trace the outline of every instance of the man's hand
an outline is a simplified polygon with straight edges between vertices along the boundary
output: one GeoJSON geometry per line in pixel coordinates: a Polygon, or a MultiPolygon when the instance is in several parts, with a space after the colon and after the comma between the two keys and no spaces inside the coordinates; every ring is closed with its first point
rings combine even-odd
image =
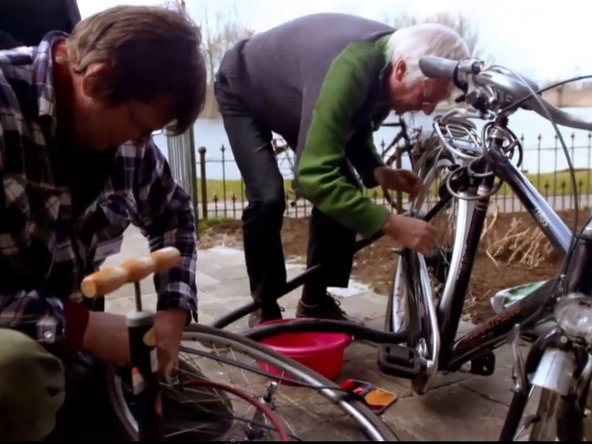
{"type": "Polygon", "coordinates": [[[379,185],[384,189],[401,191],[409,194],[411,198],[415,198],[420,191],[421,191],[422,185],[421,179],[412,172],[407,170],[399,170],[390,168],[386,166],[380,166],[374,169],[374,176],[379,185]]]}
{"type": "Polygon", "coordinates": [[[157,311],[155,317],[155,328],[157,355],[161,374],[166,377],[173,375],[177,367],[178,354],[184,328],[189,315],[188,311],[184,309],[171,308],[171,309],[157,311]]]}
{"type": "Polygon", "coordinates": [[[436,229],[430,224],[420,219],[397,215],[391,215],[383,227],[383,232],[404,246],[413,250],[417,251],[425,256],[430,256],[435,246],[436,236],[436,229]]]}
{"type": "MultiPolygon", "coordinates": [[[[129,340],[125,316],[108,313],[90,311],[88,323],[82,344],[82,349],[102,360],[115,365],[129,365],[130,361],[129,348],[129,340]]],[[[166,310],[156,311],[154,330],[156,338],[157,357],[159,362],[159,368],[161,375],[168,376],[172,375],[177,367],[178,354],[184,328],[189,315],[188,310],[171,308],[166,310]]]]}

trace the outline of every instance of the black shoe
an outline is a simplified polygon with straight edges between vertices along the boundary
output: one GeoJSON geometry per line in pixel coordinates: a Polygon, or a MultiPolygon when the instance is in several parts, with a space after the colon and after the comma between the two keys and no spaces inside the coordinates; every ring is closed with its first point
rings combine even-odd
{"type": "Polygon", "coordinates": [[[278,305],[274,303],[274,304],[263,307],[252,312],[249,316],[248,324],[250,328],[251,327],[263,322],[279,319],[282,319],[282,313],[285,309],[278,305]]]}
{"type": "Polygon", "coordinates": [[[296,312],[296,317],[298,318],[302,317],[319,318],[334,320],[353,322],[358,324],[365,325],[362,321],[356,319],[348,316],[347,313],[340,308],[340,302],[337,301],[332,297],[328,295],[321,298],[317,304],[313,305],[306,305],[300,299],[296,312]]]}

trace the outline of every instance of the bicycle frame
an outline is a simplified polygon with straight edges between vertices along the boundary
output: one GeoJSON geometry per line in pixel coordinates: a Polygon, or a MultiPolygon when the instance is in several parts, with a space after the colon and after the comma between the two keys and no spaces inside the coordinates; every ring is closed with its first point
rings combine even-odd
{"type": "MultiPolygon", "coordinates": [[[[510,306],[486,322],[471,329],[456,341],[456,336],[472,270],[486,215],[489,198],[485,197],[480,200],[473,201],[459,200],[459,224],[456,229],[461,234],[457,237],[454,251],[459,257],[452,261],[457,266],[450,270],[445,289],[437,310],[440,339],[439,369],[450,371],[458,370],[463,364],[473,359],[484,356],[503,343],[516,324],[529,325],[539,319],[545,309],[545,302],[550,299],[559,277],[550,280],[530,295],[519,302],[510,306]]],[[[509,185],[540,228],[558,251],[564,254],[568,251],[572,238],[570,230],[516,166],[514,166],[494,142],[489,148],[484,158],[483,173],[490,171],[497,177],[502,179],[509,185]]],[[[585,272],[592,264],[592,252],[589,247],[592,243],[585,237],[578,237],[576,241],[585,248],[575,248],[581,252],[572,256],[567,269],[565,291],[588,291],[591,286],[585,272]]],[[[477,195],[485,196],[492,187],[494,176],[482,178],[477,195]]],[[[443,201],[451,199],[448,189],[444,191],[443,201]]],[[[420,320],[427,325],[427,320],[420,320]]]]}
{"type": "MultiPolygon", "coordinates": [[[[458,231],[465,234],[458,240],[464,247],[454,249],[460,260],[452,261],[460,265],[455,269],[451,269],[443,296],[437,308],[437,327],[439,339],[438,369],[446,371],[457,371],[467,362],[485,356],[506,341],[516,324],[527,324],[540,318],[559,277],[550,280],[526,298],[509,307],[483,324],[474,327],[456,341],[456,337],[475,258],[486,215],[489,197],[474,201],[459,200],[459,210],[464,216],[459,221],[458,231]]],[[[494,143],[489,148],[482,167],[484,172],[490,171],[509,185],[545,234],[562,255],[566,253],[572,239],[571,231],[517,167],[513,165],[494,143]]],[[[243,332],[246,336],[256,339],[286,331],[304,331],[314,328],[320,331],[344,331],[385,346],[398,358],[408,362],[408,369],[390,364],[383,365],[383,369],[404,377],[414,377],[420,369],[420,365],[414,362],[409,348],[393,345],[408,342],[410,334],[419,333],[405,331],[395,332],[389,327],[383,332],[345,322],[318,319],[314,320],[297,320],[281,324],[253,328],[243,332]]],[[[587,280],[585,270],[592,265],[592,240],[580,237],[576,241],[584,246],[580,253],[573,255],[568,266],[567,287],[572,290],[592,290],[592,278],[587,280]]],[[[225,316],[212,325],[221,328],[258,307],[254,302],[225,316]]],[[[288,283],[281,296],[291,291],[308,279],[313,278],[320,265],[308,269],[288,283]]],[[[453,198],[447,190],[442,190],[442,196],[429,210],[423,218],[429,221],[453,198]]],[[[491,188],[494,178],[491,176],[481,179],[477,194],[485,196],[491,188]]],[[[357,251],[379,238],[379,234],[373,238],[358,243],[357,251]]],[[[425,326],[430,325],[430,319],[422,318],[414,322],[425,326]]],[[[490,374],[494,368],[480,370],[481,374],[490,374]]],[[[405,249],[402,254],[420,255],[405,249]]],[[[423,301],[416,301],[416,306],[425,305],[423,301]]],[[[423,282],[423,288],[429,286],[429,282],[423,282]]],[[[384,363],[385,357],[379,359],[384,363]]]]}
{"type": "MultiPolygon", "coordinates": [[[[384,158],[388,151],[394,146],[403,138],[407,147],[411,146],[411,139],[409,135],[409,129],[407,124],[403,118],[400,115],[398,121],[396,122],[383,123],[381,126],[386,127],[399,127],[400,129],[396,134],[391,142],[387,146],[383,148],[381,155],[384,158]]],[[[393,161],[395,157],[392,157],[384,161],[389,164],[388,160],[393,161]]]]}
{"type": "MultiPolygon", "coordinates": [[[[441,339],[440,367],[451,370],[459,368],[463,363],[480,354],[485,349],[490,351],[492,346],[501,344],[516,323],[525,321],[534,314],[533,310],[539,307],[538,303],[531,307],[526,299],[520,304],[511,306],[488,321],[472,329],[455,342],[461,315],[480,238],[486,216],[489,198],[477,201],[459,200],[459,213],[464,216],[459,221],[458,231],[466,234],[462,240],[466,247],[453,249],[460,256],[454,263],[459,265],[455,269],[451,269],[445,290],[438,308],[439,327],[441,339]]],[[[566,253],[571,241],[571,233],[569,229],[519,169],[513,165],[497,147],[493,146],[488,150],[485,158],[487,163],[486,167],[508,184],[544,233],[561,254],[566,253]]],[[[485,195],[492,186],[493,176],[482,180],[480,192],[485,195]]],[[[546,296],[552,285],[545,285],[530,297],[539,295],[537,301],[546,296]]]]}

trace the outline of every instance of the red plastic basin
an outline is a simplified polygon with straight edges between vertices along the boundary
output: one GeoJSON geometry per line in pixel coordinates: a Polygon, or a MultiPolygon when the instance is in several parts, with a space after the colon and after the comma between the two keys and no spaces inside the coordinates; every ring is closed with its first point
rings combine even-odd
{"type": "MultiPolygon", "coordinates": [[[[302,332],[300,333],[282,333],[278,335],[260,340],[260,342],[280,353],[286,355],[330,379],[334,379],[340,374],[343,367],[345,349],[352,341],[352,336],[341,333],[313,332],[302,332]]],[[[261,368],[279,375],[280,371],[266,364],[260,364],[261,368]]],[[[260,326],[289,321],[293,319],[280,319],[261,323],[260,326]]]]}

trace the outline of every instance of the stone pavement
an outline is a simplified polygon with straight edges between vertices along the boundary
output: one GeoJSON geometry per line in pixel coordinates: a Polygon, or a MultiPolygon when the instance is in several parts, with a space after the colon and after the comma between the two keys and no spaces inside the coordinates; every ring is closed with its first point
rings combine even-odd
{"type": "MultiPolygon", "coordinates": [[[[439,376],[433,388],[426,394],[420,396],[413,393],[407,380],[382,374],[377,367],[377,349],[370,344],[355,342],[346,349],[344,369],[340,379],[351,378],[366,380],[381,388],[395,392],[399,398],[381,417],[402,440],[432,440],[477,441],[497,440],[511,397],[511,372],[512,362],[509,347],[505,345],[496,352],[497,361],[495,374],[488,376],[481,376],[459,373],[439,376]]],[[[224,314],[249,302],[248,284],[242,251],[219,246],[208,250],[199,250],[198,255],[199,323],[209,324],[224,314]]],[[[353,282],[349,290],[340,292],[338,298],[347,312],[365,321],[366,325],[379,329],[383,327],[386,298],[370,291],[363,285],[353,282]]],[[[106,265],[114,265],[127,258],[149,254],[148,245],[140,233],[133,227],[126,232],[121,252],[109,258],[106,265]]],[[[107,296],[106,309],[112,312],[125,313],[133,304],[133,287],[129,285],[107,296]]],[[[279,301],[286,309],[283,317],[293,317],[299,294],[299,288],[279,301]]],[[[153,309],[155,304],[154,286],[150,277],[141,283],[145,300],[153,309]]],[[[302,264],[288,263],[288,279],[305,270],[302,264]]],[[[247,328],[247,316],[226,327],[233,331],[241,331],[247,328]]]]}

